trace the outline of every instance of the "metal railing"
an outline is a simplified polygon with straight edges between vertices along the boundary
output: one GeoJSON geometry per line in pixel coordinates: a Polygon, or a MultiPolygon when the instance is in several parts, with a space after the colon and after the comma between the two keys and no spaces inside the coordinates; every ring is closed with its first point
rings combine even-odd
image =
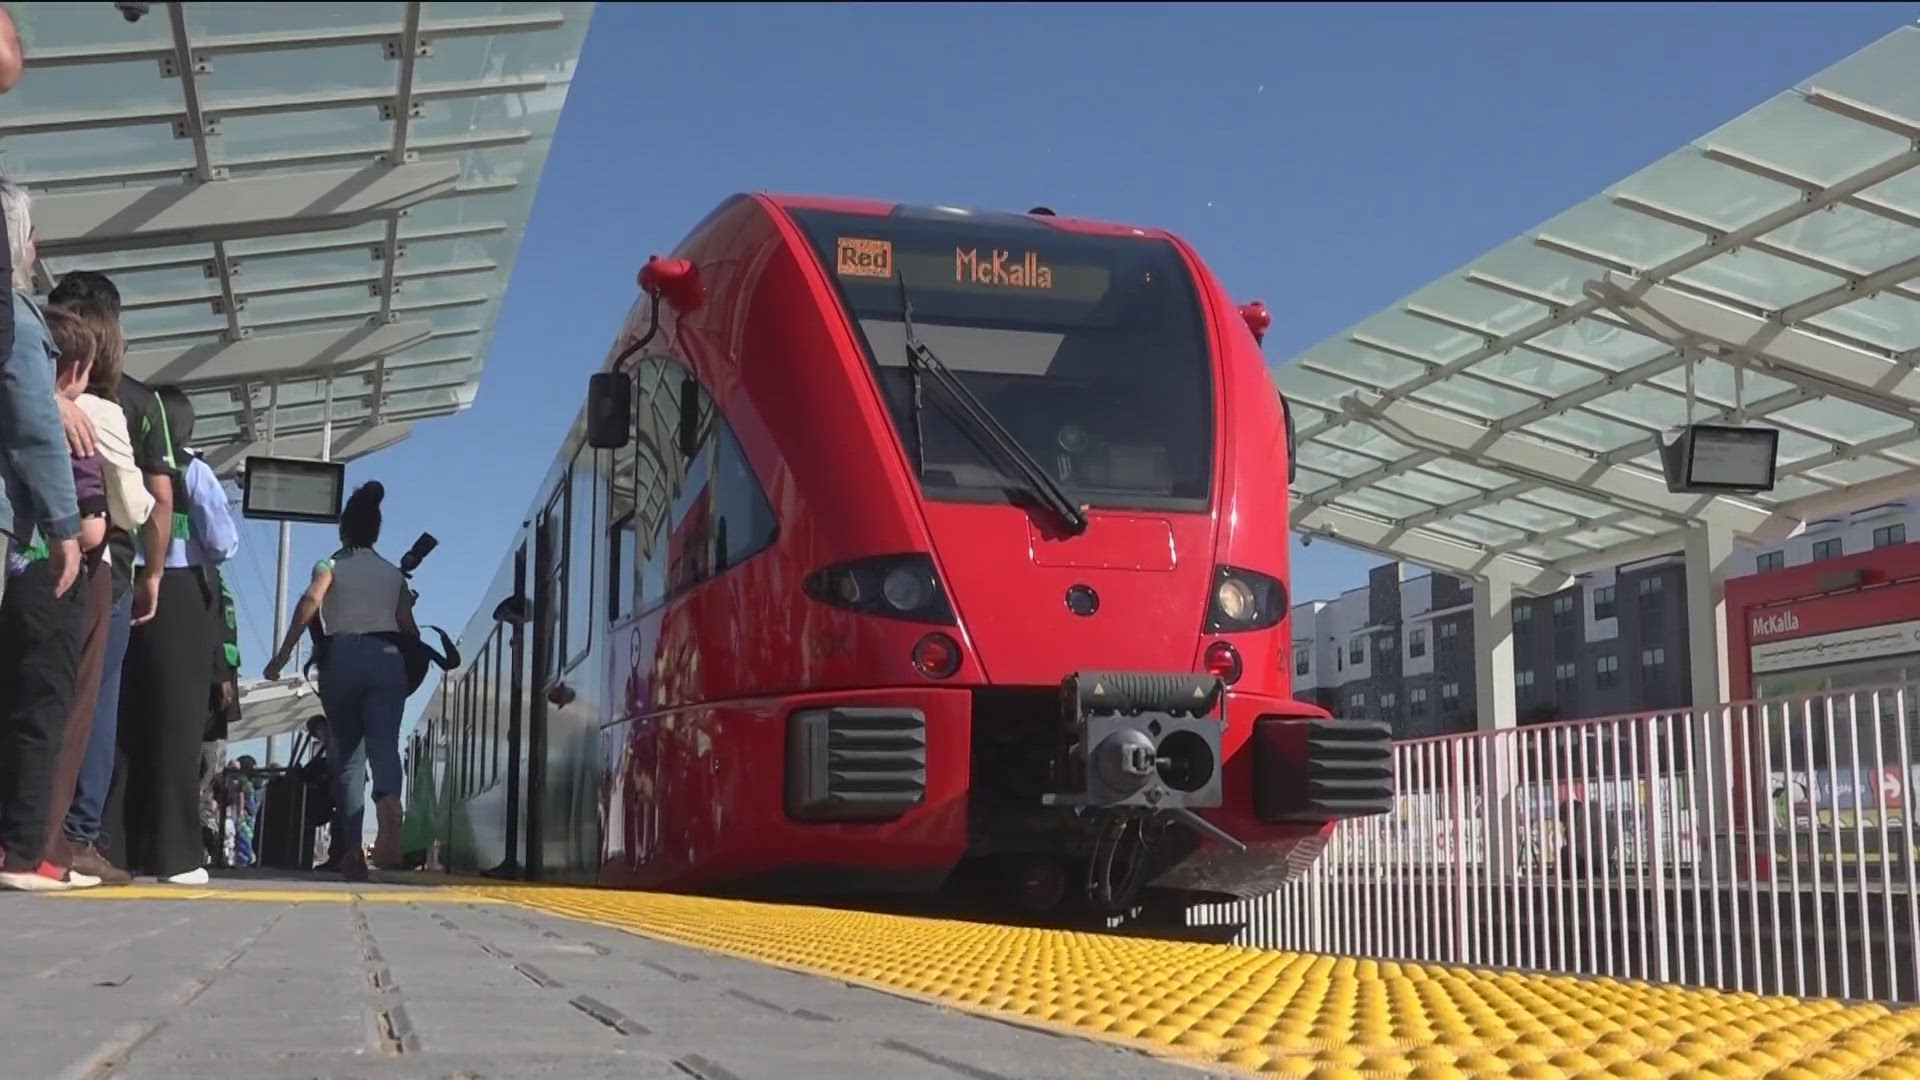
{"type": "Polygon", "coordinates": [[[1642,979],[1756,992],[1920,1002],[1920,888],[1916,888],[1917,835],[1905,802],[1918,783],[1920,685],[1907,685],[1483,732],[1400,743],[1394,748],[1398,794],[1392,814],[1341,823],[1321,860],[1300,880],[1255,901],[1197,907],[1188,918],[1198,925],[1239,925],[1238,942],[1257,947],[1642,979]]]}

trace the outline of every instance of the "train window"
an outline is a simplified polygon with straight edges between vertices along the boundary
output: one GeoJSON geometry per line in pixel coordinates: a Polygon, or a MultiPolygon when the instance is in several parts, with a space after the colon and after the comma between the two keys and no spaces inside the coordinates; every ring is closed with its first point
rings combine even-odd
{"type": "Polygon", "coordinates": [[[777,527],[771,506],[763,488],[732,433],[722,426],[718,438],[716,473],[718,511],[714,545],[717,554],[715,572],[719,573],[739,564],[772,544],[777,534],[777,527]]]}
{"type": "Polygon", "coordinates": [[[628,534],[612,537],[616,544],[627,544],[638,564],[639,610],[647,610],[751,557],[771,544],[778,531],[771,504],[738,443],[711,398],[677,361],[651,358],[637,368],[637,420],[633,523],[628,534]]]}
{"type": "Polygon", "coordinates": [[[632,577],[638,552],[634,514],[628,513],[612,523],[607,555],[608,566],[607,585],[608,619],[616,624],[633,611],[632,577]]]}
{"type": "MultiPolygon", "coordinates": [[[[861,334],[901,435],[912,449],[916,418],[901,287],[904,282],[916,335],[1078,502],[1117,508],[1201,509],[1208,503],[1213,455],[1213,384],[1207,334],[1192,273],[1174,244],[1160,238],[1072,233],[1026,219],[877,217],[808,210],[793,212],[861,334]]],[[[935,390],[919,410],[922,488],[933,498],[1002,500],[1019,487],[935,390]]]]}

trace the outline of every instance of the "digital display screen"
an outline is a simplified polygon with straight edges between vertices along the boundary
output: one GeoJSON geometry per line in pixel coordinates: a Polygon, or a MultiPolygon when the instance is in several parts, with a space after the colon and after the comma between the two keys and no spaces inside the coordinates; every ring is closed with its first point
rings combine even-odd
{"type": "Polygon", "coordinates": [[[890,281],[902,273],[912,291],[953,289],[961,292],[1017,294],[1077,303],[1096,303],[1106,296],[1112,279],[1107,267],[1064,264],[1036,247],[986,244],[957,244],[896,250],[894,240],[839,235],[835,244],[835,270],[842,279],[890,281]]]}
{"type": "Polygon", "coordinates": [[[1686,478],[1690,486],[1769,489],[1773,486],[1778,432],[1771,429],[1696,425],[1691,432],[1686,478]]]}
{"type": "Polygon", "coordinates": [[[249,518],[324,523],[338,522],[343,503],[345,463],[259,456],[248,456],[245,467],[243,514],[249,518]]]}

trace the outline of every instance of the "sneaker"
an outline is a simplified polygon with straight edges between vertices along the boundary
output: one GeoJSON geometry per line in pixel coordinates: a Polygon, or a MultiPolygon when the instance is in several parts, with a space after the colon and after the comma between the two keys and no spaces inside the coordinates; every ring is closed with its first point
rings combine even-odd
{"type": "Polygon", "coordinates": [[[99,879],[100,884],[110,886],[123,886],[131,883],[132,875],[126,871],[114,866],[101,854],[93,843],[70,841],[73,850],[72,871],[99,879]]]}
{"type": "Polygon", "coordinates": [[[180,885],[196,886],[208,884],[210,880],[210,875],[204,866],[190,871],[162,878],[165,883],[180,885]]]}
{"type": "Polygon", "coordinates": [[[102,879],[96,876],[89,875],[70,868],[66,872],[66,880],[75,888],[83,889],[97,887],[102,884],[102,879]]]}
{"type": "Polygon", "coordinates": [[[35,892],[53,892],[70,890],[76,886],[67,879],[67,872],[56,865],[44,862],[34,870],[0,870],[0,888],[18,891],[35,892]]]}

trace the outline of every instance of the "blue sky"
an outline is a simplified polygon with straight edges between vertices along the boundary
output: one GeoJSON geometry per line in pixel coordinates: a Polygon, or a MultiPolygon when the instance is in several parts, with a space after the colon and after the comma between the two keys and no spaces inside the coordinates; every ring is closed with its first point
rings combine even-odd
{"type": "MultiPolygon", "coordinates": [[[[417,577],[423,619],[457,631],[472,612],[635,292],[634,273],[650,252],[666,252],[718,201],[735,190],[789,190],[1021,210],[1041,202],[1063,213],[1167,227],[1190,239],[1238,299],[1265,299],[1276,317],[1266,350],[1279,363],[1782,91],[1919,15],[1916,4],[1787,4],[883,6],[600,4],[544,174],[473,409],[419,426],[410,441],[350,466],[350,484],[377,477],[388,487],[386,550],[395,558],[422,528],[442,541],[417,577]]],[[[256,677],[270,649],[275,528],[249,522],[236,575],[247,675],[256,677]]],[[[1295,595],[1328,596],[1361,583],[1376,557],[1327,544],[1294,544],[1295,595]]],[[[330,529],[296,528],[293,588],[334,544],[330,529]]]]}

